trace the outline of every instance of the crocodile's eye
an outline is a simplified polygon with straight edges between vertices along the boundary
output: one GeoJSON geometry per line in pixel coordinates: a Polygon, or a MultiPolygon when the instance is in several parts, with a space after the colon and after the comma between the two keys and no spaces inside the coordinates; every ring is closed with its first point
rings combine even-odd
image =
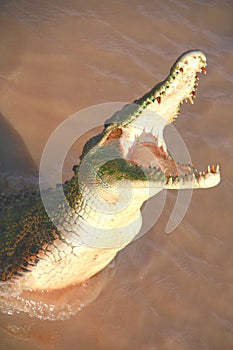
{"type": "Polygon", "coordinates": [[[119,138],[122,134],[122,129],[120,128],[116,128],[112,130],[109,135],[108,134],[107,140],[110,140],[119,138]]]}

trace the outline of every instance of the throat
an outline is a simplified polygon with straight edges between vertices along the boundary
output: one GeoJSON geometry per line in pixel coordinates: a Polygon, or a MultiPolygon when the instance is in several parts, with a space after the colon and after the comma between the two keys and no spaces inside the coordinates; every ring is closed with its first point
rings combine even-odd
{"type": "Polygon", "coordinates": [[[177,176],[177,165],[170,155],[167,153],[166,146],[160,144],[159,139],[155,144],[155,137],[153,141],[148,138],[148,141],[136,142],[133,146],[129,151],[127,155],[127,159],[128,159],[132,162],[138,166],[145,168],[155,168],[162,171],[166,175],[173,176],[177,176]]]}
{"type": "Polygon", "coordinates": [[[141,166],[145,168],[153,167],[160,168],[168,157],[163,147],[151,142],[140,142],[131,148],[128,153],[127,158],[139,166],[141,166]]]}

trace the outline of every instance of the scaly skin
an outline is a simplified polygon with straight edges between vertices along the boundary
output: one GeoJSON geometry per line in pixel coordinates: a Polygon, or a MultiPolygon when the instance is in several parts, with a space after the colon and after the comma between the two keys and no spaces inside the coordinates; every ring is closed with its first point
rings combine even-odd
{"type": "Polygon", "coordinates": [[[0,252],[0,280],[4,283],[18,283],[20,289],[55,289],[65,287],[73,283],[81,283],[102,269],[113,259],[117,252],[126,246],[137,234],[141,227],[141,217],[140,208],[143,202],[163,189],[202,188],[214,187],[220,180],[219,167],[208,167],[206,172],[198,173],[192,165],[177,165],[169,153],[163,138],[163,128],[178,116],[181,102],[188,99],[193,103],[197,86],[197,72],[205,72],[206,56],[200,51],[188,51],[179,57],[171,69],[169,76],[142,97],[113,115],[106,123],[102,132],[88,141],[84,147],[80,164],[74,167],[74,176],[62,186],[69,205],[68,207],[61,201],[57,190],[48,192],[50,200],[53,205],[51,213],[52,220],[48,217],[39,193],[19,193],[10,197],[2,197],[2,207],[0,218],[1,247],[0,252]]]}

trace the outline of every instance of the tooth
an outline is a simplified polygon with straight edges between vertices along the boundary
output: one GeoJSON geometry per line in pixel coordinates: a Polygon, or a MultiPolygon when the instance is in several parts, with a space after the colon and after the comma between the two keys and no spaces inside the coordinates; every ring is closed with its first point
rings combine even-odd
{"type": "Polygon", "coordinates": [[[206,74],[206,70],[205,67],[201,67],[201,73],[202,71],[205,75],[206,74]]]}
{"type": "Polygon", "coordinates": [[[212,165],[211,170],[212,173],[215,173],[216,172],[215,169],[214,165],[212,165]]]}
{"type": "Polygon", "coordinates": [[[168,180],[168,185],[172,185],[173,181],[172,182],[172,177],[170,176],[168,180]]]}
{"type": "Polygon", "coordinates": [[[194,102],[191,96],[189,98],[190,103],[193,104],[194,104],[194,102]]]}
{"type": "Polygon", "coordinates": [[[216,173],[219,173],[220,168],[218,164],[216,167],[216,173]]]}
{"type": "Polygon", "coordinates": [[[186,98],[185,102],[187,103],[188,101],[186,98]]]}
{"type": "Polygon", "coordinates": [[[211,171],[210,166],[208,164],[207,171],[209,174],[211,171]]]}

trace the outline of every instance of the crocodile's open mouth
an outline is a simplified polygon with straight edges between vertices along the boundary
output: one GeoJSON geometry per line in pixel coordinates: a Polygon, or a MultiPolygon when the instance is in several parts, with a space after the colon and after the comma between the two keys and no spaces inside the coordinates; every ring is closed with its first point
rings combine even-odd
{"type": "MultiPolygon", "coordinates": [[[[114,162],[105,167],[106,173],[112,176],[112,181],[122,178],[131,176],[131,179],[138,178],[138,171],[144,175],[145,181],[149,181],[158,187],[164,185],[167,189],[169,184],[170,188],[189,188],[212,187],[216,185],[220,182],[219,166],[207,166],[206,171],[202,172],[198,172],[191,163],[182,165],[176,163],[168,151],[163,136],[163,131],[166,125],[170,124],[176,119],[180,112],[180,106],[184,101],[194,103],[198,86],[198,74],[202,73],[206,74],[206,58],[203,52],[195,50],[187,52],[180,56],[172,67],[167,78],[153,87],[149,92],[133,103],[125,106],[105,122],[105,128],[98,138],[94,138],[85,145],[83,154],[80,159],[84,158],[90,148],[96,145],[98,149],[98,157],[103,161],[116,157],[118,163],[118,168],[114,172],[114,162]],[[118,176],[114,176],[118,171],[118,176]],[[142,168],[137,170],[135,167],[142,168]]],[[[97,152],[93,153],[93,159],[96,163],[97,152]]]]}
{"type": "Polygon", "coordinates": [[[140,105],[137,112],[139,116],[132,122],[121,129],[120,138],[121,149],[124,157],[136,165],[145,168],[153,168],[162,172],[169,178],[175,179],[184,176],[192,176],[192,181],[196,180],[197,182],[206,181],[210,174],[219,174],[219,166],[208,166],[205,172],[199,172],[194,168],[193,164],[187,164],[181,165],[176,163],[168,151],[163,136],[163,130],[166,125],[171,123],[176,119],[180,112],[180,106],[185,101],[193,104],[195,99],[199,80],[198,73],[202,73],[206,74],[206,56],[201,52],[193,50],[192,55],[190,52],[180,57],[171,68],[170,75],[162,83],[140,99],[134,102],[140,105]]]}

